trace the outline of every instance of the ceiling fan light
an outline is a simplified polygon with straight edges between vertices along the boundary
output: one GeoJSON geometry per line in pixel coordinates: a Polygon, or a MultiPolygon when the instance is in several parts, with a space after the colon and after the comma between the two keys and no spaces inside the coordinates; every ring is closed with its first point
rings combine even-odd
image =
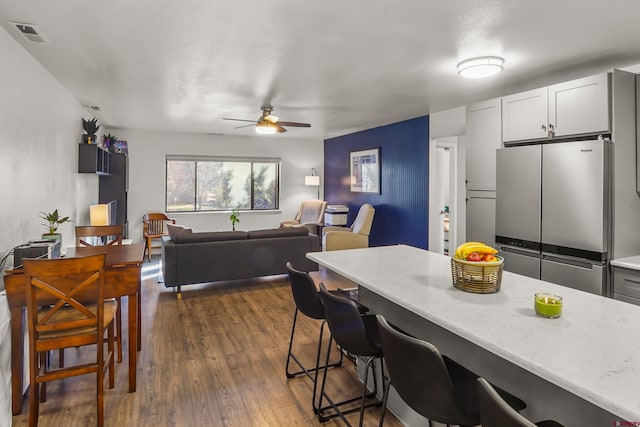
{"type": "Polygon", "coordinates": [[[457,66],[458,72],[462,77],[475,79],[488,77],[497,74],[503,70],[504,60],[503,58],[495,56],[485,56],[483,57],[477,57],[462,61],[457,66]]]}
{"type": "Polygon", "coordinates": [[[277,130],[275,125],[274,124],[270,122],[265,120],[260,120],[256,125],[255,129],[257,134],[275,134],[277,130]]]}

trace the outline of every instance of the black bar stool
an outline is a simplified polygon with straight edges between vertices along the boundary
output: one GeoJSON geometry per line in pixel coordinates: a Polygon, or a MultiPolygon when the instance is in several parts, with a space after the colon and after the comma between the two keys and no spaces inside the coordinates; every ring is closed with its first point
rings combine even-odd
{"type": "MultiPolygon", "coordinates": [[[[390,377],[385,386],[383,407],[385,407],[390,385],[393,384],[400,397],[414,410],[429,420],[429,426],[434,421],[448,425],[473,426],[480,424],[480,418],[476,380],[478,376],[447,357],[441,355],[436,347],[427,342],[407,335],[391,327],[382,315],[376,315],[380,329],[380,339],[390,377]]],[[[498,390],[511,407],[519,411],[527,407],[523,401],[504,391],[498,390]]],[[[379,426],[383,425],[383,411],[379,426]]]]}
{"type": "MultiPolygon", "coordinates": [[[[323,415],[324,407],[319,411],[319,420],[323,422],[338,415],[348,426],[352,426],[344,415],[360,410],[359,426],[362,426],[365,407],[376,406],[381,406],[382,403],[376,400],[367,404],[367,399],[376,397],[377,391],[377,381],[375,371],[373,375],[374,383],[374,389],[371,393],[367,393],[367,387],[369,371],[376,359],[381,361],[381,372],[384,372],[383,356],[381,347],[379,343],[379,334],[375,316],[362,314],[356,302],[348,298],[329,292],[323,283],[320,283],[320,297],[324,307],[326,320],[331,332],[329,351],[332,339],[340,346],[342,350],[364,361],[365,365],[364,382],[362,395],[336,404],[327,394],[325,389],[328,368],[324,370],[318,406],[322,407],[322,401],[325,397],[335,412],[329,416],[323,415]],[[361,406],[342,411],[339,406],[361,400],[361,406]]],[[[325,365],[328,365],[330,355],[328,350],[325,365]]]]}
{"type": "Polygon", "coordinates": [[[517,412],[505,402],[490,383],[483,378],[478,378],[477,381],[480,413],[480,417],[483,427],[564,427],[554,420],[547,420],[535,423],[530,421],[517,412]]]}
{"type": "MultiPolygon", "coordinates": [[[[318,414],[318,406],[316,406],[316,402],[318,371],[327,367],[336,367],[342,365],[343,357],[342,351],[340,354],[340,359],[336,362],[330,363],[327,359],[327,364],[323,366],[319,366],[320,361],[321,349],[326,321],[324,308],[321,302],[318,290],[312,278],[308,273],[295,269],[289,261],[286,265],[288,272],[290,284],[296,308],[294,314],[285,370],[287,378],[291,378],[303,374],[313,381],[313,385],[312,406],[314,413],[318,414]],[[297,317],[299,312],[313,319],[322,320],[319,335],[316,357],[315,367],[311,368],[306,368],[296,355],[292,351],[295,332],[297,321],[297,317]],[[290,365],[291,359],[297,364],[300,370],[293,372],[290,371],[290,365]]],[[[330,352],[331,346],[327,352],[330,352]]]]}

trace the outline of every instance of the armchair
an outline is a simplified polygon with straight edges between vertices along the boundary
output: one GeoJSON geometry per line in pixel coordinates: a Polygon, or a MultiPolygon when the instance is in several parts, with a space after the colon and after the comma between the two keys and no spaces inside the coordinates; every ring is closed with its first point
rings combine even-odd
{"type": "Polygon", "coordinates": [[[145,253],[147,253],[148,261],[151,261],[151,257],[152,243],[153,239],[159,239],[168,234],[166,230],[166,224],[176,224],[175,219],[170,218],[163,213],[148,213],[143,216],[143,237],[145,241],[145,253]]]}
{"type": "Polygon", "coordinates": [[[301,206],[294,220],[286,220],[281,222],[280,228],[295,227],[305,227],[313,234],[318,234],[318,226],[322,226],[324,222],[324,214],[326,206],[326,202],[321,200],[308,200],[302,202],[301,206]]]}
{"type": "Polygon", "coordinates": [[[363,204],[360,208],[356,218],[351,227],[324,227],[322,239],[323,241],[323,250],[326,251],[361,248],[365,248],[369,246],[369,236],[373,220],[375,209],[371,204],[363,204]]]}

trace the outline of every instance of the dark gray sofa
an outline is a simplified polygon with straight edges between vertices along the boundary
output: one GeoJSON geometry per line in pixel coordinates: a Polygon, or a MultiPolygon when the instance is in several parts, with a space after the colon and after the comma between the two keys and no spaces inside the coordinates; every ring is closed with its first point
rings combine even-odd
{"type": "Polygon", "coordinates": [[[178,298],[180,298],[181,285],[227,280],[241,279],[287,273],[286,262],[291,261],[297,268],[307,271],[317,270],[319,266],[306,258],[305,253],[321,251],[319,237],[309,233],[305,227],[296,228],[223,232],[206,232],[196,233],[186,230],[175,236],[173,241],[170,237],[162,237],[162,261],[165,287],[177,287],[178,298]]]}

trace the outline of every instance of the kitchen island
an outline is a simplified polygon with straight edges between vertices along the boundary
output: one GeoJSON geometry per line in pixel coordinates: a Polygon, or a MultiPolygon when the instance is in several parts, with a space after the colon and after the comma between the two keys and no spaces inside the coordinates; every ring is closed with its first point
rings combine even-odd
{"type": "Polygon", "coordinates": [[[553,418],[567,426],[603,426],[625,421],[640,422],[640,340],[637,335],[640,324],[640,308],[622,302],[504,271],[501,290],[494,294],[474,294],[461,291],[452,287],[450,258],[413,247],[399,245],[373,248],[307,254],[308,258],[359,285],[361,302],[370,307],[372,312],[383,314],[388,320],[408,333],[432,342],[444,353],[491,381],[524,399],[529,407],[522,413],[534,420],[553,418]],[[534,295],[537,291],[561,295],[564,299],[562,318],[548,319],[537,316],[534,310],[534,295]]]}

